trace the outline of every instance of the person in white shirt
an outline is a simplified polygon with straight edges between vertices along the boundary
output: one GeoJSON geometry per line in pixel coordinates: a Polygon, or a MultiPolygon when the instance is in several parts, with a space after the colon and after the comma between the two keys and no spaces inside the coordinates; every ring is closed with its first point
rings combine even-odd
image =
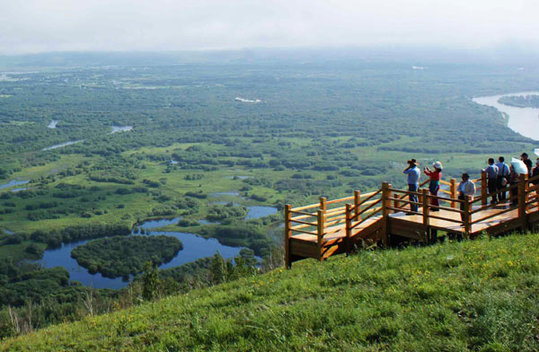
{"type": "MultiPolygon", "coordinates": [[[[470,182],[470,177],[468,173],[463,173],[462,176],[462,180],[459,185],[457,190],[458,192],[458,199],[461,200],[465,200],[468,195],[472,200],[476,190],[475,184],[471,181],[470,182]]],[[[460,203],[460,210],[464,210],[464,203],[460,203]]],[[[461,214],[461,219],[464,220],[464,214],[461,214]]]]}

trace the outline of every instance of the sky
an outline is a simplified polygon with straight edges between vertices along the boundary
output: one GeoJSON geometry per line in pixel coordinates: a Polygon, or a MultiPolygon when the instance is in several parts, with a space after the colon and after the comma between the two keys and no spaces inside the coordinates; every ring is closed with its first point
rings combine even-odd
{"type": "Polygon", "coordinates": [[[0,55],[63,51],[162,51],[239,49],[252,48],[355,47],[367,46],[420,45],[470,49],[480,49],[500,46],[515,47],[539,51],[539,0],[379,0],[375,1],[313,0],[87,0],[0,0],[0,55]]]}

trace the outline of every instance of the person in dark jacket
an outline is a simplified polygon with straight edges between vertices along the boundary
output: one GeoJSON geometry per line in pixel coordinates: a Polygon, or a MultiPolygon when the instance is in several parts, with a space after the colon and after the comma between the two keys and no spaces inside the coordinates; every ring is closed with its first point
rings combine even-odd
{"type": "Polygon", "coordinates": [[[528,169],[528,177],[531,177],[532,173],[532,161],[528,158],[528,154],[526,153],[522,153],[521,155],[521,159],[524,163],[528,169]]]}

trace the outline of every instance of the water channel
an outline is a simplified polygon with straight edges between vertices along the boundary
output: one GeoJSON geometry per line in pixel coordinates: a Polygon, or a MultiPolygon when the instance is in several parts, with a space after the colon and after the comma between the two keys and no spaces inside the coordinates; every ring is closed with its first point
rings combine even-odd
{"type": "MultiPolygon", "coordinates": [[[[502,115],[507,114],[508,116],[508,127],[524,136],[528,137],[537,141],[539,141],[539,108],[526,107],[526,108],[517,107],[501,104],[498,100],[503,97],[520,96],[535,95],[539,95],[539,91],[532,91],[528,92],[523,92],[506,94],[473,98],[472,100],[476,103],[496,108],[502,115]]],[[[535,153],[539,152],[538,147],[535,153]]]]}

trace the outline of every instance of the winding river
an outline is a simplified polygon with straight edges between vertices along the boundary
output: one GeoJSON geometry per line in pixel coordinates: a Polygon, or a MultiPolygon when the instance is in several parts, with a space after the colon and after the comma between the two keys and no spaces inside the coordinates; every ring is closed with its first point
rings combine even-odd
{"type": "MultiPolygon", "coordinates": [[[[522,108],[501,104],[498,100],[502,97],[518,96],[535,95],[539,95],[539,91],[532,91],[528,92],[522,92],[499,95],[479,97],[471,99],[476,103],[496,108],[503,115],[508,114],[508,127],[524,136],[528,137],[536,141],[539,141],[539,108],[522,108]]],[[[539,153],[539,148],[535,150],[539,153]]]]}

